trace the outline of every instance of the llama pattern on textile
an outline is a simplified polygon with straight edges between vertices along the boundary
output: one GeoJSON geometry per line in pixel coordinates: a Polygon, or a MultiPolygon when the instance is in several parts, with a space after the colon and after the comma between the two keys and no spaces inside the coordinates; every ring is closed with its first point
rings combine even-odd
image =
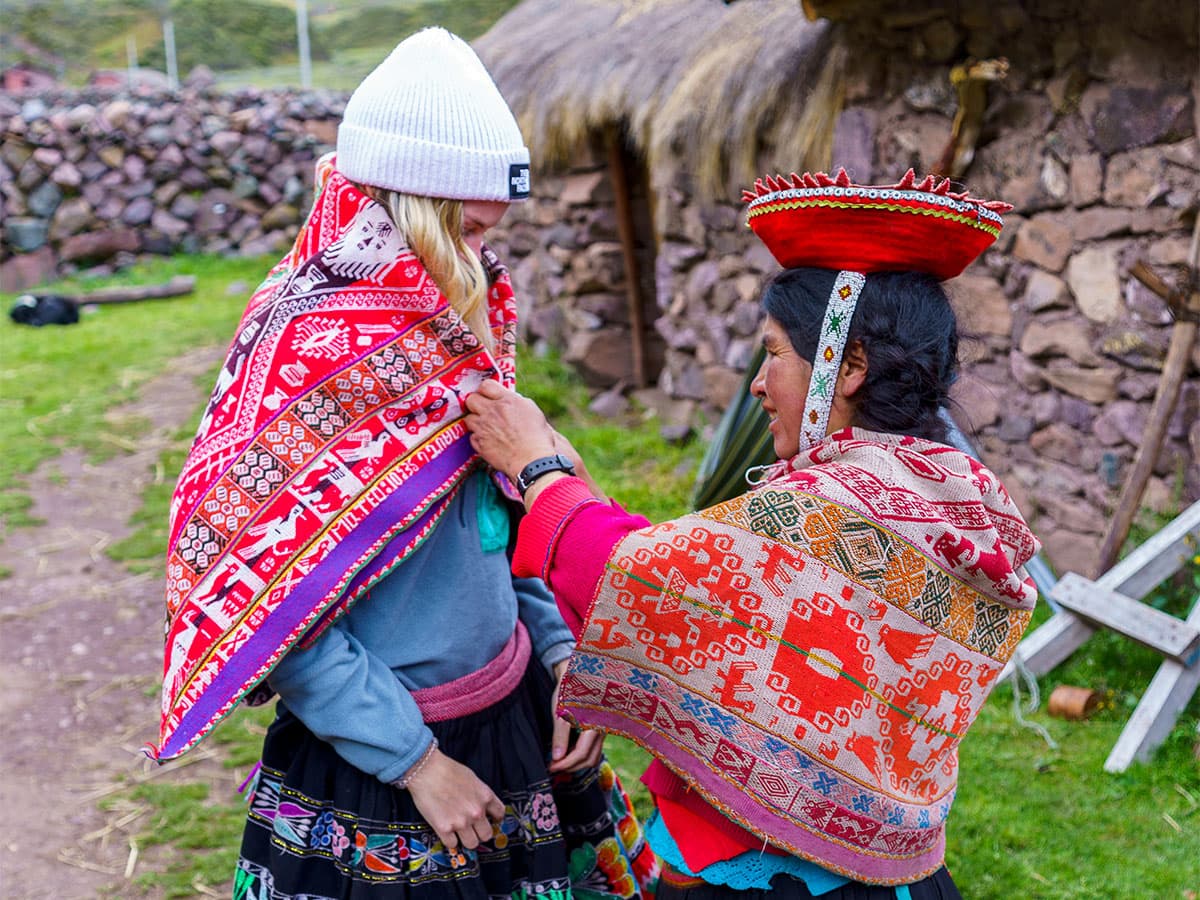
{"type": "Polygon", "coordinates": [[[849,877],[878,884],[914,881],[942,866],[945,821],[956,787],[957,746],[1019,641],[1037,594],[1032,582],[1015,572],[1038,548],[995,476],[960,452],[926,441],[847,429],[794,460],[790,472],[747,494],[693,515],[632,533],[615,548],[560,695],[563,705],[581,722],[614,730],[644,744],[725,814],[764,839],[849,877]]]}
{"type": "Polygon", "coordinates": [[[201,739],[297,642],[310,642],[376,580],[404,559],[429,532],[476,461],[462,419],[463,401],[486,377],[513,386],[516,306],[506,272],[488,248],[483,251],[494,353],[489,353],[447,301],[414,255],[404,247],[385,210],[339,175],[331,155],[320,160],[314,209],[292,248],[252,296],[229,351],[172,499],[167,570],[167,631],[160,739],[148,752],[159,760],[177,756],[201,739]]]}

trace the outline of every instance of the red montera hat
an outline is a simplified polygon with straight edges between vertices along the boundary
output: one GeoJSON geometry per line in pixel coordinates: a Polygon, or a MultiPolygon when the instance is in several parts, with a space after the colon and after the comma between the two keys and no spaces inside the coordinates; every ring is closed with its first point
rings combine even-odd
{"type": "Polygon", "coordinates": [[[852,183],[843,168],[833,177],[823,173],[770,177],[757,180],[752,191],[744,191],[750,227],[785,268],[810,267],[865,273],[884,271],[923,271],[943,280],[957,276],[997,238],[1003,225],[1001,214],[1013,209],[1009,203],[971,199],[964,193],[951,193],[949,179],[935,185],[935,176],[928,176],[917,185],[911,168],[896,186],[861,186],[852,183]]]}

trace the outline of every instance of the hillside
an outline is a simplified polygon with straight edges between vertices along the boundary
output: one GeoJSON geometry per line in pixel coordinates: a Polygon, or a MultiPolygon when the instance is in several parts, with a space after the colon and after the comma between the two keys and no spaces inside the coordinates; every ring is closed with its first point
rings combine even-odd
{"type": "MultiPolygon", "coordinates": [[[[166,71],[162,21],[168,13],[174,25],[178,72],[182,78],[199,64],[213,70],[223,84],[273,86],[298,84],[295,0],[5,0],[5,27],[0,36],[0,70],[18,62],[51,72],[70,84],[83,84],[96,69],[125,68],[132,50],[140,67],[166,71]]],[[[485,32],[516,0],[310,0],[308,7],[310,47],[314,66],[313,85],[348,90],[399,40],[426,25],[439,24],[471,39],[485,32]]]]}

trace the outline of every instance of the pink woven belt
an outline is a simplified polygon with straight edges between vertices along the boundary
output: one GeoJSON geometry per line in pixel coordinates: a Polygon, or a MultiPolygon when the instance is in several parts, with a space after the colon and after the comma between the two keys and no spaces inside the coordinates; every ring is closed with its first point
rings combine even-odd
{"type": "Polygon", "coordinates": [[[452,681],[435,687],[411,691],[426,723],[449,720],[481,711],[508,695],[516,686],[527,667],[531,653],[531,643],[525,626],[518,620],[514,632],[498,655],[482,668],[452,681]]]}

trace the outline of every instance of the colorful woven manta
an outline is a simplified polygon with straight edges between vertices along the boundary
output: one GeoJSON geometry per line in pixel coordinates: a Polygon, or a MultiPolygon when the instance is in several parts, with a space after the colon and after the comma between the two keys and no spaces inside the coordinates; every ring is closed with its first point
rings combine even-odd
{"type": "Polygon", "coordinates": [[[927,441],[848,428],[792,461],[789,472],[730,502],[628,535],[613,552],[559,697],[567,711],[580,722],[624,734],[647,747],[720,811],[762,839],[832,870],[863,882],[891,884],[915,881],[944,864],[944,823],[956,789],[957,747],[1017,644],[1036,600],[1036,587],[1019,570],[1039,546],[999,481],[987,469],[957,450],[927,441]]]}
{"type": "Polygon", "coordinates": [[[336,172],[332,155],[318,162],[316,203],[293,247],[250,298],[172,498],[167,573],[167,626],[159,744],[147,751],[160,761],[180,755],[200,740],[297,642],[309,642],[375,582],[409,555],[433,527],[476,460],[462,419],[463,399],[488,377],[513,386],[516,307],[507,274],[490,251],[484,251],[494,355],[477,339],[405,244],[385,210],[336,172]]]}

